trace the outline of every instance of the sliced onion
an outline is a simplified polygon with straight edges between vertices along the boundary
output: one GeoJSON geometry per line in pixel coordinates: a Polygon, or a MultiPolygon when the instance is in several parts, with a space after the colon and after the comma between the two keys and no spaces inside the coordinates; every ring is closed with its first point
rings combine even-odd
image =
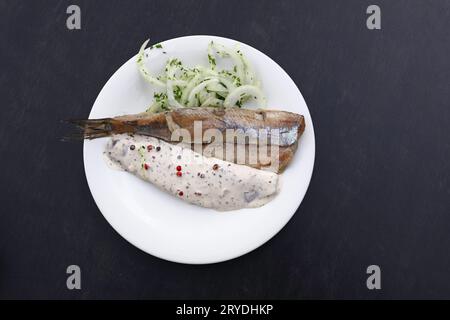
{"type": "Polygon", "coordinates": [[[199,84],[193,89],[192,90],[189,96],[187,105],[188,107],[192,107],[195,105],[196,95],[197,95],[210,84],[218,83],[219,81],[220,80],[213,78],[215,79],[210,79],[202,82],[199,84]]]}
{"type": "Polygon", "coordinates": [[[245,77],[244,66],[243,62],[238,53],[220,44],[214,43],[212,45],[214,49],[216,49],[222,57],[230,57],[235,65],[236,67],[236,75],[242,83],[245,81],[245,77]]]}
{"type": "Polygon", "coordinates": [[[200,107],[219,107],[223,106],[223,100],[218,99],[214,97],[210,97],[204,101],[201,105],[200,107]]]}
{"type": "MultiPolygon", "coordinates": [[[[162,89],[167,98],[168,108],[198,107],[201,106],[217,106],[234,107],[252,98],[256,99],[259,107],[264,107],[266,102],[263,94],[250,64],[237,47],[232,48],[228,48],[220,44],[211,42],[208,47],[209,67],[199,66],[192,68],[185,67],[179,62],[173,64],[173,59],[169,59],[166,65],[165,73],[157,78],[151,75],[144,64],[145,48],[150,40],[146,40],[141,47],[138,54],[137,59],[138,68],[141,74],[146,81],[162,89]],[[234,65],[233,70],[218,70],[216,64],[216,57],[230,58],[234,65]],[[182,95],[180,96],[175,97],[175,93],[182,95]],[[181,91],[174,91],[176,89],[181,91]]],[[[162,104],[155,101],[148,110],[157,112],[162,110],[162,104]]]]}
{"type": "Polygon", "coordinates": [[[174,61],[173,59],[169,59],[166,66],[167,82],[166,81],[167,88],[166,92],[168,100],[168,104],[172,107],[178,109],[176,108],[181,108],[185,107],[184,105],[180,103],[175,99],[174,92],[174,87],[175,75],[180,69],[179,65],[178,64],[172,65],[172,61],[174,61]]]}
{"type": "Polygon", "coordinates": [[[224,102],[224,107],[230,108],[231,107],[236,107],[238,102],[242,99],[247,97],[251,97],[255,98],[260,108],[264,108],[266,104],[266,100],[262,92],[258,87],[251,85],[245,85],[237,88],[231,92],[229,94],[226,98],[224,102]]]}
{"type": "Polygon", "coordinates": [[[144,57],[145,49],[149,41],[149,39],[144,42],[139,51],[137,58],[137,62],[138,68],[143,78],[148,82],[154,85],[163,88],[167,87],[166,86],[166,84],[151,75],[149,71],[147,69],[145,65],[144,57]]]}

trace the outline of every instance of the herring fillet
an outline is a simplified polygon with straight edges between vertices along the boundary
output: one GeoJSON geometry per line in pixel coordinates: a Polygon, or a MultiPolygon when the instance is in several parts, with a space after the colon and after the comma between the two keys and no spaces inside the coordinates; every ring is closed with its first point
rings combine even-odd
{"type": "Polygon", "coordinates": [[[270,201],[277,195],[279,188],[279,176],[272,172],[255,169],[244,165],[240,165],[213,158],[209,158],[195,152],[188,148],[184,148],[152,137],[137,135],[133,137],[124,134],[113,136],[105,148],[105,154],[114,164],[146,181],[150,182],[159,188],[183,200],[193,204],[222,211],[234,210],[244,208],[260,207],[270,201]]]}
{"type": "Polygon", "coordinates": [[[202,123],[201,141],[190,140],[194,143],[210,142],[204,136],[205,131],[209,129],[216,129],[225,134],[227,129],[242,130],[253,138],[259,138],[262,133],[270,138],[271,130],[278,130],[280,140],[276,143],[281,146],[289,146],[295,144],[305,129],[305,122],[303,116],[295,113],[277,110],[228,108],[201,107],[181,108],[160,113],[144,113],[120,116],[111,118],[80,120],[70,120],[83,129],[84,138],[91,139],[124,133],[146,135],[162,139],[166,141],[173,141],[172,133],[177,129],[186,129],[194,139],[194,125],[196,121],[202,123]]]}
{"type": "Polygon", "coordinates": [[[256,150],[257,161],[252,161],[250,154],[252,151],[250,145],[245,145],[243,150],[244,156],[240,159],[236,146],[232,147],[225,143],[218,145],[213,143],[211,144],[190,144],[182,142],[178,144],[186,148],[189,148],[195,151],[200,150],[203,156],[212,157],[223,160],[252,167],[258,169],[271,171],[277,173],[282,173],[286,168],[293,158],[298,145],[298,142],[290,146],[280,146],[274,150],[276,154],[276,158],[272,156],[271,147],[267,147],[266,152],[260,152],[258,146],[252,150],[256,150]],[[230,154],[228,154],[228,148],[233,148],[234,151],[230,154]]]}
{"type": "Polygon", "coordinates": [[[249,145],[259,138],[261,133],[267,137],[269,144],[275,144],[279,146],[279,152],[275,153],[269,162],[261,158],[259,153],[256,162],[248,161],[249,157],[245,156],[245,162],[239,161],[235,156],[225,157],[225,153],[221,152],[210,153],[206,152],[203,155],[242,164],[256,168],[268,170],[273,172],[280,173],[289,165],[297,149],[299,139],[305,129],[305,121],[303,116],[298,114],[284,111],[256,109],[257,110],[230,108],[198,107],[194,108],[183,108],[160,113],[144,113],[99,119],[71,120],[83,130],[83,138],[92,139],[124,133],[151,136],[170,142],[180,142],[173,134],[179,128],[185,129],[194,139],[190,141],[183,141],[186,147],[197,150],[194,146],[200,144],[203,149],[211,142],[205,136],[205,132],[210,129],[216,129],[222,133],[224,143],[223,146],[216,145],[220,152],[228,144],[226,135],[228,129],[242,130],[249,139],[242,141],[233,141],[234,144],[245,144],[246,152],[249,153],[249,145]],[[202,122],[201,142],[194,135],[194,122],[202,122]],[[278,130],[278,140],[274,143],[270,141],[271,130],[278,130]]]}

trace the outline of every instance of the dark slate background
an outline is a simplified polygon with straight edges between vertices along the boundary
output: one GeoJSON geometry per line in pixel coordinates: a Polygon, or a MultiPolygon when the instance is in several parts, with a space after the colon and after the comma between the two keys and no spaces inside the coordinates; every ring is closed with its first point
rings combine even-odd
{"type": "Polygon", "coordinates": [[[450,298],[450,102],[450,2],[410,0],[394,1],[252,1],[248,0],[206,1],[119,1],[48,1],[0,0],[0,143],[2,169],[0,173],[0,298],[46,298],[71,299],[106,298],[450,298]],[[58,140],[66,130],[59,119],[86,117],[103,85],[116,70],[135,53],[143,39],[150,36],[154,42],[191,34],[210,34],[233,38],[249,44],[269,55],[289,73],[301,90],[309,107],[315,125],[317,149],[314,174],[307,194],[297,213],[284,229],[269,242],[251,253],[234,260],[214,265],[194,266],[171,263],[153,257],[133,247],[110,227],[97,208],[87,186],[83,167],[81,143],[63,143],[58,140]],[[65,24],[67,5],[79,4],[82,11],[82,31],[68,31],[65,24]],[[374,2],[382,9],[382,31],[369,31],[366,27],[366,7],[374,2]],[[366,287],[366,267],[372,264],[380,265],[382,272],[382,291],[369,291],[366,287]],[[66,266],[76,264],[82,268],[82,291],[66,290],[66,266]]]}

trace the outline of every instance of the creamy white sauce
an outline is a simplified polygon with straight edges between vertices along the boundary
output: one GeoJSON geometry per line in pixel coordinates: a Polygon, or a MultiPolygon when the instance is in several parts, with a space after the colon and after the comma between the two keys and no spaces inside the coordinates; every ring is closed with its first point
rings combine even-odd
{"type": "Polygon", "coordinates": [[[167,143],[161,140],[152,137],[136,135],[132,137],[127,135],[116,135],[108,142],[105,152],[107,161],[111,167],[118,167],[154,184],[161,189],[173,195],[190,203],[222,211],[232,210],[249,207],[259,207],[267,203],[275,197],[279,188],[279,177],[276,173],[255,169],[244,165],[240,165],[213,158],[205,157],[187,148],[167,143]]]}
{"type": "Polygon", "coordinates": [[[105,162],[110,169],[116,170],[123,171],[123,169],[121,165],[115,160],[113,160],[110,156],[109,152],[106,149],[103,153],[103,157],[105,162]]]}

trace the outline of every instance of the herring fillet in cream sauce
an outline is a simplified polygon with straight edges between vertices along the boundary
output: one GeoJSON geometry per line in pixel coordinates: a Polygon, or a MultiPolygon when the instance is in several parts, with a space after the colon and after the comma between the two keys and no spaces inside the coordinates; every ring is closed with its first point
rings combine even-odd
{"type": "Polygon", "coordinates": [[[277,194],[279,187],[279,176],[275,173],[256,169],[243,165],[236,164],[218,159],[205,157],[187,148],[172,144],[153,137],[137,135],[131,136],[123,134],[113,136],[106,146],[105,154],[112,163],[144,180],[148,181],[165,191],[192,204],[223,211],[262,206],[273,199],[277,194]]]}

